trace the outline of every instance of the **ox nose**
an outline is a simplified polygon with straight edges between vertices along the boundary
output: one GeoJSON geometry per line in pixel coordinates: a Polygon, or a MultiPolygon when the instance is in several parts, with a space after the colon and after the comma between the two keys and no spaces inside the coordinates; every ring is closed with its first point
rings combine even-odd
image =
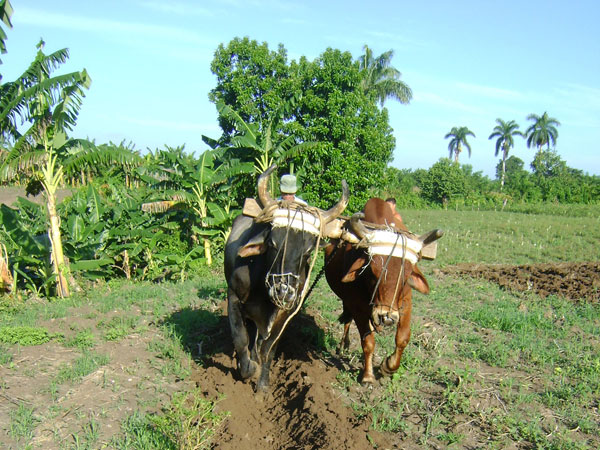
{"type": "Polygon", "coordinates": [[[390,315],[384,314],[378,314],[377,317],[377,325],[388,326],[394,325],[396,322],[393,317],[388,316],[390,315]]]}
{"type": "Polygon", "coordinates": [[[290,285],[286,284],[277,284],[275,287],[277,297],[282,298],[288,297],[288,296],[292,294],[294,290],[290,285]]]}
{"type": "Polygon", "coordinates": [[[290,274],[286,274],[282,275],[271,275],[268,279],[269,283],[269,295],[276,306],[285,308],[294,303],[298,292],[297,285],[297,277],[290,274]]]}
{"type": "Polygon", "coordinates": [[[377,310],[373,312],[372,321],[373,319],[373,323],[377,328],[382,326],[387,327],[397,324],[399,318],[397,312],[377,308],[377,310]]]}
{"type": "Polygon", "coordinates": [[[276,304],[281,307],[283,305],[291,302],[295,299],[296,293],[296,289],[292,286],[282,283],[277,284],[273,285],[270,291],[271,298],[276,301],[276,304]]]}
{"type": "Polygon", "coordinates": [[[380,323],[385,326],[390,326],[395,324],[395,320],[391,317],[387,315],[383,316],[380,316],[380,323]]]}

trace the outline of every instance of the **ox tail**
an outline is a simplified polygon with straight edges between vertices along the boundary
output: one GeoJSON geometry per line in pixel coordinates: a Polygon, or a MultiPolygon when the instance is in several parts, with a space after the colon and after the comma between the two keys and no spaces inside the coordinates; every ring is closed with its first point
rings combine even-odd
{"type": "Polygon", "coordinates": [[[345,325],[346,324],[352,321],[352,316],[350,312],[346,310],[344,310],[340,316],[338,318],[338,322],[345,325]]]}

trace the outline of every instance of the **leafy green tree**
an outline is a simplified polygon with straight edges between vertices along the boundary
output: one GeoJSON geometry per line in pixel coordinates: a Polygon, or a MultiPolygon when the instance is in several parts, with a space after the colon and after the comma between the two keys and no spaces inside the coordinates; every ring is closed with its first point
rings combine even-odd
{"type": "Polygon", "coordinates": [[[396,199],[397,208],[403,208],[420,209],[428,206],[426,200],[420,195],[421,191],[421,180],[429,173],[424,169],[418,169],[414,171],[411,169],[400,169],[393,167],[387,167],[385,170],[383,186],[375,194],[382,198],[392,197],[396,199]]]}
{"type": "Polygon", "coordinates": [[[390,65],[394,52],[390,50],[377,57],[373,57],[373,52],[366,44],[363,48],[364,52],[358,59],[362,78],[360,86],[364,93],[369,97],[375,99],[382,107],[388,98],[394,99],[403,104],[408,104],[412,98],[412,90],[404,81],[400,80],[402,73],[390,65]]]}
{"type": "Polygon", "coordinates": [[[546,150],[537,153],[532,162],[531,165],[534,175],[541,177],[555,177],[560,176],[567,172],[568,168],[566,162],[562,160],[556,151],[546,150]]]}
{"type": "MultiPolygon", "coordinates": [[[[227,108],[220,107],[219,121],[224,134],[217,140],[204,139],[213,148],[235,148],[226,162],[234,164],[233,155],[241,162],[254,161],[257,155],[265,157],[279,157],[276,152],[263,150],[281,148],[280,156],[295,167],[297,176],[303,181],[302,196],[316,206],[325,207],[337,201],[339,196],[341,179],[346,179],[353,192],[349,208],[361,209],[370,188],[382,185],[384,167],[390,160],[395,143],[386,110],[380,111],[374,98],[368,97],[359,87],[363,78],[358,65],[349,53],[328,49],[313,62],[303,57],[288,64],[284,47],[280,45],[277,52],[270,52],[267,45],[244,39],[236,38],[226,46],[219,46],[211,67],[217,78],[217,87],[211,91],[210,98],[216,103],[221,100],[227,108]],[[269,135],[271,143],[267,144],[269,135]]],[[[233,187],[232,194],[240,201],[255,191],[255,176],[243,178],[243,186],[233,187]]],[[[279,167],[283,172],[288,170],[284,165],[279,167]]]]}
{"type": "Polygon", "coordinates": [[[475,137],[474,133],[465,126],[459,127],[453,127],[450,132],[445,135],[445,139],[451,138],[448,147],[450,160],[454,154],[454,162],[458,165],[459,156],[462,151],[463,144],[467,149],[470,158],[471,154],[471,147],[467,139],[468,136],[472,136],[475,137]]]}
{"type": "Polygon", "coordinates": [[[496,178],[501,177],[502,172],[504,169],[505,177],[505,191],[510,194],[513,198],[521,200],[532,200],[539,199],[541,195],[536,189],[530,174],[527,170],[524,169],[524,162],[519,158],[515,156],[509,156],[503,165],[501,160],[496,167],[496,178]]]}
{"type": "Polygon", "coordinates": [[[298,73],[303,94],[295,113],[297,133],[303,141],[315,141],[318,145],[303,152],[295,164],[302,179],[307,180],[303,194],[307,200],[319,207],[325,207],[336,202],[340,194],[340,180],[346,179],[352,193],[348,211],[360,210],[370,195],[370,190],[382,187],[384,169],[391,160],[395,142],[386,109],[380,110],[374,100],[355,87],[360,83],[362,76],[350,53],[334,49],[328,49],[312,62],[302,58],[297,65],[292,64],[292,71],[298,73]]]}
{"type": "MultiPolygon", "coordinates": [[[[274,160],[283,171],[294,148],[303,143],[289,126],[294,117],[290,107],[295,104],[295,96],[302,95],[301,91],[293,86],[297,82],[292,75],[287,60],[286,51],[281,44],[277,51],[270,51],[266,43],[261,44],[247,38],[234,38],[226,46],[222,44],[218,46],[210,68],[217,78],[217,86],[210,91],[209,98],[217,107],[222,134],[217,140],[203,135],[204,142],[214,149],[218,148],[226,150],[216,160],[216,164],[222,164],[232,169],[241,164],[251,163],[255,165],[258,173],[274,160]]],[[[230,182],[230,195],[240,203],[247,197],[255,195],[256,183],[255,173],[242,173],[230,182]]]]}
{"type": "Polygon", "coordinates": [[[542,150],[542,146],[546,145],[548,151],[550,148],[550,143],[555,147],[558,136],[557,126],[560,126],[560,122],[554,118],[548,116],[547,112],[545,112],[540,116],[531,113],[526,119],[534,122],[526,131],[527,140],[526,140],[528,148],[537,147],[539,154],[542,150]]]}
{"type": "Polygon", "coordinates": [[[524,137],[524,134],[518,130],[519,126],[513,119],[507,122],[499,118],[496,120],[497,124],[494,128],[493,132],[489,137],[489,139],[497,138],[495,146],[495,156],[497,157],[501,149],[502,151],[502,158],[501,162],[502,166],[501,177],[501,190],[503,189],[505,181],[505,165],[510,149],[514,147],[514,136],[519,136],[524,137]]]}
{"type": "Polygon", "coordinates": [[[450,159],[442,158],[430,168],[427,175],[422,181],[421,187],[423,196],[431,202],[440,204],[447,205],[449,201],[461,197],[465,197],[467,193],[467,185],[464,172],[456,163],[452,163],[450,159]]]}
{"type": "MultiPolygon", "coordinates": [[[[236,37],[226,45],[220,44],[217,49],[211,65],[211,70],[217,79],[217,84],[209,93],[209,100],[216,104],[222,102],[238,114],[241,119],[247,123],[257,123],[260,127],[259,132],[270,123],[275,132],[283,121],[291,115],[284,105],[301,93],[294,84],[287,58],[287,50],[280,44],[277,51],[270,51],[266,42],[261,44],[254,40],[236,37]]],[[[220,143],[235,133],[236,120],[226,115],[219,115],[219,122],[223,132],[220,143]]]]}

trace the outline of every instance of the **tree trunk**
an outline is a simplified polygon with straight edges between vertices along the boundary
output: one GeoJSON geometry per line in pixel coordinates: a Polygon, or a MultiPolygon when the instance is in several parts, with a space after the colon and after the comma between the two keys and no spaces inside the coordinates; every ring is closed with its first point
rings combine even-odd
{"type": "Polygon", "coordinates": [[[56,198],[55,193],[46,191],[47,199],[47,206],[50,224],[49,232],[48,232],[51,244],[51,258],[54,270],[57,277],[57,295],[62,298],[70,296],[68,280],[68,266],[64,258],[60,228],[60,220],[56,211],[56,198]]]}
{"type": "Polygon", "coordinates": [[[502,192],[503,188],[505,181],[505,159],[503,159],[502,162],[502,167],[501,184],[501,190],[502,192]]]}
{"type": "Polygon", "coordinates": [[[212,259],[211,252],[210,243],[208,239],[204,238],[204,243],[205,257],[207,261],[207,265],[210,266],[212,265],[212,259]]]}

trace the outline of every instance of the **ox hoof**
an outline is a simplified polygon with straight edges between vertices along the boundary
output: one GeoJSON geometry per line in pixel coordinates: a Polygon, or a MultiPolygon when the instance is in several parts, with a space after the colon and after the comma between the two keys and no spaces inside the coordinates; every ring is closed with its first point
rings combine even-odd
{"type": "Polygon", "coordinates": [[[368,386],[372,386],[375,382],[376,381],[374,375],[372,374],[367,374],[369,375],[363,374],[362,378],[360,382],[362,386],[366,387],[368,386]]]}
{"type": "Polygon", "coordinates": [[[257,371],[258,365],[255,361],[249,359],[247,363],[241,363],[238,368],[241,376],[243,379],[247,379],[253,377],[257,371]]]}
{"type": "Polygon", "coordinates": [[[387,376],[388,377],[393,375],[396,371],[389,368],[388,359],[387,357],[383,362],[380,367],[380,371],[383,376],[387,376]]]}

